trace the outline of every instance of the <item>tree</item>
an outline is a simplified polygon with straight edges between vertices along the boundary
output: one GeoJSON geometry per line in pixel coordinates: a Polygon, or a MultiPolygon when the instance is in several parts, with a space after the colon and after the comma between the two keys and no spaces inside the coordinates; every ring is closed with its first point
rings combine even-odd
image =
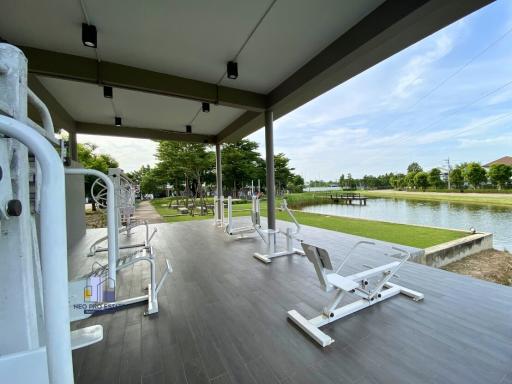
{"type": "Polygon", "coordinates": [[[357,187],[357,183],[352,177],[351,173],[348,173],[347,178],[346,184],[349,189],[351,190],[355,190],[357,187]]]}
{"type": "Polygon", "coordinates": [[[416,187],[415,178],[416,173],[413,172],[409,172],[404,178],[404,186],[410,188],[412,188],[416,187]]]}
{"type": "Polygon", "coordinates": [[[259,145],[255,142],[246,139],[233,143],[224,144],[222,151],[222,168],[224,185],[234,188],[235,194],[239,187],[243,187],[254,179],[255,183],[258,179],[264,185],[266,179],[265,174],[265,163],[257,150],[259,145]]]}
{"type": "Polygon", "coordinates": [[[463,192],[464,186],[464,178],[463,169],[460,167],[455,167],[450,173],[449,175],[450,183],[461,192],[463,192]]]}
{"type": "Polygon", "coordinates": [[[160,175],[170,181],[173,179],[178,190],[182,180],[185,187],[185,192],[187,196],[202,196],[202,183],[207,174],[214,171],[215,163],[215,155],[206,145],[193,143],[183,143],[171,141],[160,141],[157,148],[157,152],[156,156],[159,161],[157,168],[160,175]]]}
{"type": "Polygon", "coordinates": [[[487,180],[486,172],[484,168],[480,164],[475,162],[472,162],[467,164],[463,171],[465,180],[475,188],[478,188],[481,184],[487,180]]]}
{"type": "Polygon", "coordinates": [[[422,172],[417,172],[414,177],[414,182],[415,186],[419,188],[424,191],[428,186],[429,184],[428,179],[429,175],[425,172],[420,171],[422,172]]]}
{"type": "Polygon", "coordinates": [[[294,173],[291,172],[295,169],[289,167],[289,159],[282,153],[275,155],[274,158],[275,182],[277,186],[277,192],[287,188],[288,183],[294,173]]]}
{"type": "Polygon", "coordinates": [[[437,168],[432,168],[428,175],[428,182],[431,186],[435,188],[439,188],[443,185],[443,181],[441,179],[441,171],[437,168]]]}
{"type": "Polygon", "coordinates": [[[142,175],[140,183],[140,187],[142,195],[148,194],[152,194],[155,196],[160,196],[164,195],[165,189],[167,182],[164,175],[162,175],[161,169],[157,168],[152,169],[148,167],[147,171],[142,175]]]}
{"type": "MultiPolygon", "coordinates": [[[[118,162],[111,156],[107,154],[101,154],[95,153],[97,146],[90,143],[78,144],[77,146],[78,160],[84,168],[97,170],[108,175],[108,168],[115,168],[119,167],[118,162]]],[[[91,187],[97,177],[88,175],[84,177],[85,191],[85,195],[90,199],[92,206],[92,210],[96,211],[96,205],[91,195],[91,187]]]]}
{"type": "Polygon", "coordinates": [[[345,176],[346,175],[342,174],[339,179],[339,182],[338,183],[340,188],[344,188],[343,187],[345,183],[345,176]]]}
{"type": "Polygon", "coordinates": [[[414,162],[410,164],[409,165],[407,168],[407,172],[408,174],[411,173],[415,174],[423,171],[422,167],[416,162],[414,162]]]}
{"type": "Polygon", "coordinates": [[[488,174],[490,181],[494,184],[498,185],[498,188],[501,189],[506,186],[509,182],[512,175],[512,167],[504,164],[493,164],[490,168],[488,174]]]}
{"type": "Polygon", "coordinates": [[[291,193],[302,193],[304,188],[304,184],[305,184],[303,177],[299,175],[292,175],[289,182],[287,186],[291,193]]]}
{"type": "Polygon", "coordinates": [[[406,175],[398,173],[400,174],[392,175],[389,180],[390,186],[394,188],[395,189],[402,189],[405,185],[405,176],[406,175]]]}

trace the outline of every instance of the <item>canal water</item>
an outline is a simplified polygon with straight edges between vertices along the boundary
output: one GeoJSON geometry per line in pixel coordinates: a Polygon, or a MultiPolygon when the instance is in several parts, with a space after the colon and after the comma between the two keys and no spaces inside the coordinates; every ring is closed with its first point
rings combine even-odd
{"type": "Polygon", "coordinates": [[[487,205],[465,204],[458,203],[423,201],[383,198],[372,198],[367,201],[367,206],[335,204],[326,204],[309,206],[302,209],[304,211],[331,215],[388,221],[407,224],[412,224],[468,230],[472,227],[479,231],[493,233],[494,246],[498,249],[512,250],[512,234],[511,230],[512,218],[512,208],[487,205]]]}

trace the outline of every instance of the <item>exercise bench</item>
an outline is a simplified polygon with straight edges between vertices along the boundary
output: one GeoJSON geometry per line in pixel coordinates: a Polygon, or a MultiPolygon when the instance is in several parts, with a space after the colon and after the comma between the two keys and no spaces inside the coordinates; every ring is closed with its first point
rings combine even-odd
{"type": "Polygon", "coordinates": [[[394,261],[390,263],[347,276],[340,275],[340,271],[350,258],[356,248],[364,244],[371,245],[376,244],[368,241],[359,241],[352,247],[343,261],[335,270],[328,252],[320,247],[302,243],[302,247],[308,259],[314,266],[322,289],[327,292],[336,291],[334,299],[325,307],[320,315],[308,320],[295,310],[288,311],[288,318],[324,348],[334,342],[332,338],[320,330],[320,327],[399,294],[403,294],[411,298],[415,301],[419,301],[425,298],[423,294],[390,282],[390,280],[404,263],[410,258],[410,252],[396,247],[390,247],[396,253],[390,257],[400,257],[400,261],[394,261]],[[361,299],[354,302],[338,307],[341,301],[347,293],[357,296],[361,299]]]}

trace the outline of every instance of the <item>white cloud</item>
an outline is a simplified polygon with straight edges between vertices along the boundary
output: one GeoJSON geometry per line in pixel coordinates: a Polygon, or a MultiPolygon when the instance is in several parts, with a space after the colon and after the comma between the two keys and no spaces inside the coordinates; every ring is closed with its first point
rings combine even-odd
{"type": "Polygon", "coordinates": [[[456,30],[450,29],[449,31],[443,30],[437,33],[429,39],[422,42],[415,48],[420,52],[411,57],[400,72],[400,75],[396,82],[396,86],[390,96],[402,99],[408,99],[425,81],[425,77],[429,71],[431,65],[449,54],[453,50],[456,30]]]}
{"type": "Polygon", "coordinates": [[[155,165],[155,161],[154,154],[156,153],[157,143],[151,140],[117,137],[90,135],[86,135],[78,134],[78,143],[91,143],[98,146],[97,152],[108,154],[115,158],[119,162],[120,166],[124,171],[129,172],[138,169],[143,165],[155,165]]]}

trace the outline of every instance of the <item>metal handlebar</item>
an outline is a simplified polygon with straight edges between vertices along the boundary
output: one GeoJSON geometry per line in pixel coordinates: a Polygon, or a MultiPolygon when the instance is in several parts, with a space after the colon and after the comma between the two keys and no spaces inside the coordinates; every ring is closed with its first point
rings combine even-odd
{"type": "Polygon", "coordinates": [[[296,231],[294,232],[292,232],[292,236],[295,236],[299,234],[301,230],[301,226],[300,225],[293,214],[291,210],[288,208],[286,199],[283,199],[281,205],[281,209],[287,212],[288,214],[291,218],[296,227],[296,231]]]}
{"type": "Polygon", "coordinates": [[[375,242],[368,241],[364,240],[360,241],[359,241],[353,245],[351,249],[348,252],[344,259],[335,271],[335,273],[339,273],[339,272],[347,262],[350,258],[352,256],[352,252],[358,247],[361,245],[365,244],[368,245],[376,245],[375,242]]]}

